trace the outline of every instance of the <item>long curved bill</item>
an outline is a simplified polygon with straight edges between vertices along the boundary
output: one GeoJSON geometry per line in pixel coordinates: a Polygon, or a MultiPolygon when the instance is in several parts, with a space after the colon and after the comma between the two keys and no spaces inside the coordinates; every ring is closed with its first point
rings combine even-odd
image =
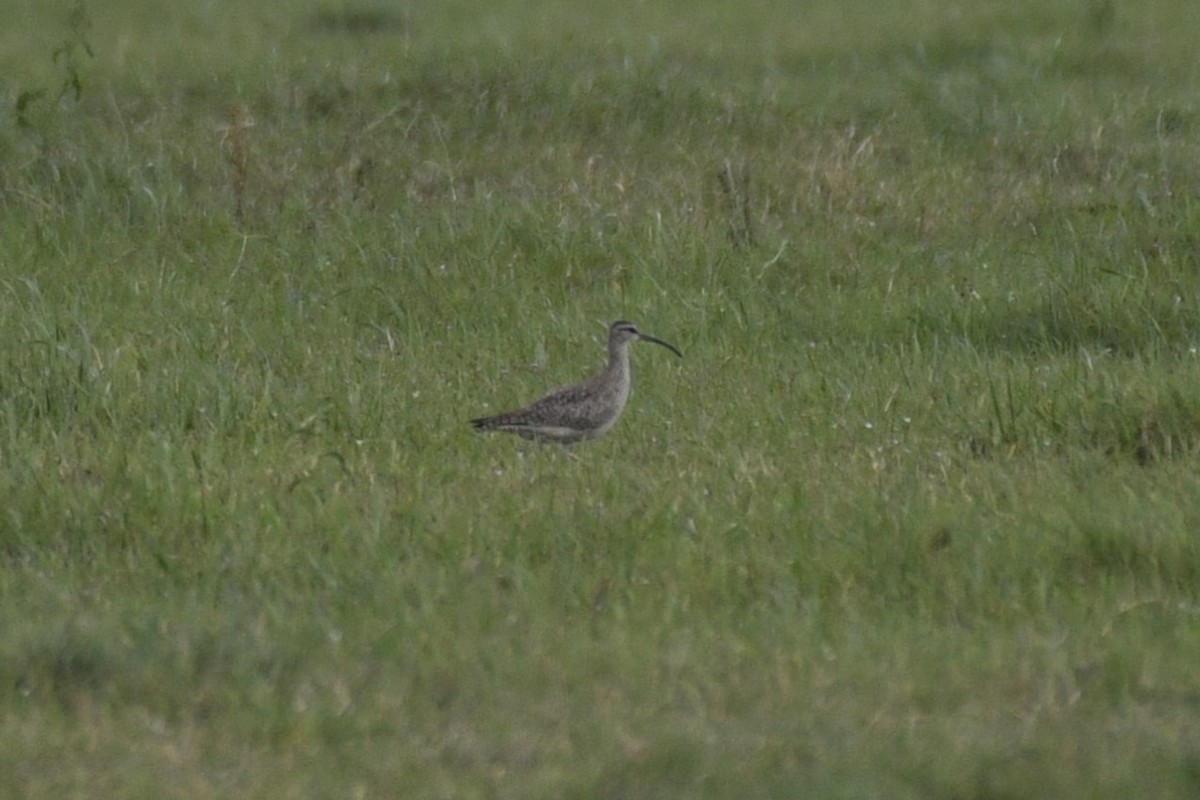
{"type": "Polygon", "coordinates": [[[678,357],[682,358],[684,356],[677,347],[653,336],[639,332],[638,335],[641,340],[652,342],[661,345],[675,353],[678,357]]]}

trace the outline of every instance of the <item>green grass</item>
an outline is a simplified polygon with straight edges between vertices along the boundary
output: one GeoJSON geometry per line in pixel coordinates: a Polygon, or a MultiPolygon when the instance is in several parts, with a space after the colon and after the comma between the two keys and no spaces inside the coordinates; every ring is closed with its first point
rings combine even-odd
{"type": "Polygon", "coordinates": [[[0,789],[11,797],[896,797],[1194,797],[1200,789],[1200,192],[1194,8],[1186,3],[816,3],[548,3],[212,2],[171,9],[140,0],[98,5],[18,3],[0,37],[0,789]],[[620,317],[680,346],[686,357],[635,347],[636,391],[611,435],[564,454],[506,437],[474,437],[465,419],[520,404],[599,367],[605,323],[620,317]]]}

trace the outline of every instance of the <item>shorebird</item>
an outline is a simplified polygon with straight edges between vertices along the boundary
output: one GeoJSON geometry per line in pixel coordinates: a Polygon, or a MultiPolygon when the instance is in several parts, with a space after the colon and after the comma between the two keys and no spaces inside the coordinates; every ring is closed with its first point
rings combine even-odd
{"type": "Polygon", "coordinates": [[[556,442],[565,445],[598,437],[608,432],[620,417],[630,393],[631,379],[629,348],[634,341],[643,340],[664,346],[682,358],[682,353],[674,346],[660,339],[638,331],[633,323],[622,320],[611,323],[608,330],[608,362],[604,370],[589,380],[553,391],[524,408],[501,414],[470,420],[477,432],[506,431],[538,442],[556,442]]]}

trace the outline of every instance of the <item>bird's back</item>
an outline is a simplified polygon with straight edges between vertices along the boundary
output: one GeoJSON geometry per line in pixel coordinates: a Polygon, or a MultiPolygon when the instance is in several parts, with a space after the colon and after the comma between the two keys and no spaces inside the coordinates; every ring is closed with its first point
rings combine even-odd
{"type": "Polygon", "coordinates": [[[609,431],[619,416],[628,397],[628,383],[606,380],[606,372],[591,379],[553,391],[523,408],[501,414],[470,420],[476,429],[482,431],[496,430],[513,432],[532,439],[548,439],[567,443],[595,437],[609,431]]]}

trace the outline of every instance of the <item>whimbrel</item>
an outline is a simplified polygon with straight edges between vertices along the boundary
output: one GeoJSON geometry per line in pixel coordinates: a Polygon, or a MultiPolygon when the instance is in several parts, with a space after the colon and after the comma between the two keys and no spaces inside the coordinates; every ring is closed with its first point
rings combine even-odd
{"type": "Polygon", "coordinates": [[[604,370],[589,380],[553,391],[524,408],[492,416],[474,419],[470,421],[477,431],[503,431],[515,433],[529,440],[557,442],[566,445],[601,436],[611,429],[621,414],[630,393],[631,379],[629,348],[634,341],[643,340],[664,346],[682,358],[682,353],[674,346],[653,336],[639,332],[633,323],[621,320],[609,325],[608,362],[604,370]]]}

